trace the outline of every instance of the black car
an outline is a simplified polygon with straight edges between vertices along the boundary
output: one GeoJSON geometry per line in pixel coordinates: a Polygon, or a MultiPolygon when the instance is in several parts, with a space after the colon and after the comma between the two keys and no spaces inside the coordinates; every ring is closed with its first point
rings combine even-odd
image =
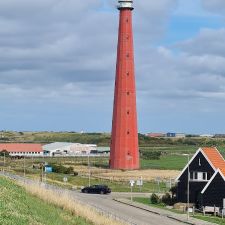
{"type": "Polygon", "coordinates": [[[93,186],[83,188],[81,191],[83,193],[87,193],[102,194],[107,194],[111,193],[111,190],[108,186],[104,185],[91,185],[93,186]]]}

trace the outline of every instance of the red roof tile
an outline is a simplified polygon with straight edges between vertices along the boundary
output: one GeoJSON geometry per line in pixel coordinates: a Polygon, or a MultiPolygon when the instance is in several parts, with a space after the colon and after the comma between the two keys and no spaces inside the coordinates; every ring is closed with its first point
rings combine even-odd
{"type": "Polygon", "coordinates": [[[223,157],[216,148],[212,147],[208,148],[204,147],[206,148],[202,148],[203,151],[207,157],[216,169],[220,169],[220,170],[224,175],[225,177],[225,161],[223,157]]]}
{"type": "Polygon", "coordinates": [[[40,144],[30,144],[14,143],[3,143],[5,144],[0,144],[0,152],[4,150],[6,150],[8,152],[43,152],[42,145],[40,144]]]}

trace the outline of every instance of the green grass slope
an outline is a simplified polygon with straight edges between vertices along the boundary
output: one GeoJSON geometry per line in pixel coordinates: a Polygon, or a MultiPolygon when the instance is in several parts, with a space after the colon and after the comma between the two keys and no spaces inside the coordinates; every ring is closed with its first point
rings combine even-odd
{"type": "Polygon", "coordinates": [[[0,224],[3,225],[87,225],[91,224],[84,219],[79,217],[74,216],[70,213],[55,206],[44,202],[36,197],[34,197],[26,192],[23,188],[15,184],[11,181],[7,179],[0,176],[0,224]]]}

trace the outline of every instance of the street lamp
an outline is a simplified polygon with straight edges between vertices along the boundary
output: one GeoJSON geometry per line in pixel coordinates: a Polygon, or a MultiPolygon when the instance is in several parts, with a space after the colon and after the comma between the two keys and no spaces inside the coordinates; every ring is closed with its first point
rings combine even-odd
{"type": "Polygon", "coordinates": [[[190,193],[189,195],[190,189],[190,171],[189,164],[190,158],[189,154],[184,154],[182,155],[187,156],[188,160],[188,165],[187,163],[188,167],[187,170],[188,168],[188,173],[187,188],[187,220],[189,220],[189,216],[190,218],[189,213],[190,198],[190,193]]]}

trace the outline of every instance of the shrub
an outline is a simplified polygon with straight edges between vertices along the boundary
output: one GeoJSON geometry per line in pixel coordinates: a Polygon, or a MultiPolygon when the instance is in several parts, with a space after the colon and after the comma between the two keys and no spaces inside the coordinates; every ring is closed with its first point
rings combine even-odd
{"type": "Polygon", "coordinates": [[[52,167],[53,172],[57,173],[68,174],[73,174],[74,172],[74,171],[73,167],[67,167],[69,168],[62,166],[64,165],[59,164],[61,165],[53,164],[51,165],[52,167]]]}
{"type": "Polygon", "coordinates": [[[74,171],[73,167],[69,167],[65,169],[64,173],[67,174],[73,174],[74,172],[74,171]]]}
{"type": "Polygon", "coordinates": [[[161,155],[161,152],[159,151],[143,151],[142,154],[142,158],[146,160],[159,160],[161,155]]]}
{"type": "Polygon", "coordinates": [[[5,150],[4,150],[0,152],[0,156],[10,157],[9,156],[9,152],[8,152],[5,150]]]}
{"type": "Polygon", "coordinates": [[[160,203],[160,199],[159,196],[154,193],[153,193],[150,198],[151,203],[154,204],[159,204],[160,203]]]}
{"type": "Polygon", "coordinates": [[[166,194],[162,196],[162,203],[164,203],[166,205],[172,205],[173,202],[172,201],[171,195],[168,193],[166,193],[166,194]]]}
{"type": "Polygon", "coordinates": [[[78,172],[76,171],[75,170],[73,174],[75,175],[73,176],[78,176],[78,172]]]}
{"type": "Polygon", "coordinates": [[[169,191],[171,192],[172,196],[172,198],[175,198],[177,193],[177,185],[176,185],[172,187],[171,187],[169,191]]]}

